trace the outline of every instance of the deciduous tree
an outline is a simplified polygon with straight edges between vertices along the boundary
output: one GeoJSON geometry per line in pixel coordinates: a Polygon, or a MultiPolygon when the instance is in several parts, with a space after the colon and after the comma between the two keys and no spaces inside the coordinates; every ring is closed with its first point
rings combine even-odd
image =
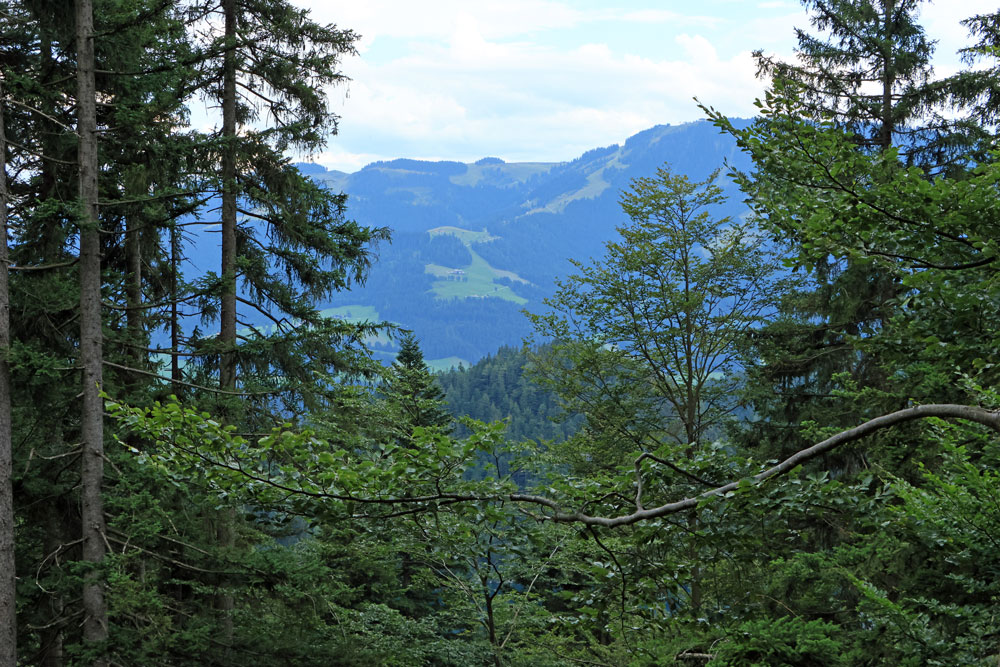
{"type": "Polygon", "coordinates": [[[554,339],[550,351],[536,361],[544,380],[557,391],[569,411],[586,415],[585,438],[593,440],[586,450],[592,461],[616,465],[627,452],[657,451],[666,444],[673,455],[689,458],[710,438],[717,437],[738,406],[734,397],[750,360],[744,357],[747,341],[771,311],[774,298],[784,289],[777,258],[753,227],[744,222],[713,216],[712,207],[722,202],[722,192],[712,177],[698,184],[662,166],[655,176],[637,179],[622,197],[622,207],[632,222],[619,228],[620,240],[608,243],[605,257],[592,263],[574,262],[580,273],[561,281],[556,296],[546,302],[552,312],[531,317],[539,334],[554,339]]]}

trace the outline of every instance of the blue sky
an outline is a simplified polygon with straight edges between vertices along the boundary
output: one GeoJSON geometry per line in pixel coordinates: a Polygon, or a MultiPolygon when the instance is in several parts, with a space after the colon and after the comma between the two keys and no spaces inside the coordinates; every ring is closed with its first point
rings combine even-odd
{"type": "MultiPolygon", "coordinates": [[[[757,80],[750,53],[756,48],[791,59],[794,45],[793,26],[808,27],[808,18],[796,0],[632,0],[614,3],[585,0],[294,0],[311,9],[316,19],[360,32],[359,56],[345,60],[342,67],[352,82],[331,92],[332,107],[341,117],[340,130],[323,153],[308,158],[330,168],[353,171],[374,160],[401,157],[471,161],[490,155],[510,161],[557,161],[571,159],[588,149],[620,142],[636,132],[659,123],[684,123],[702,117],[692,97],[734,116],[752,116],[754,99],[763,92],[763,83],[757,80]]],[[[955,51],[966,43],[960,19],[997,9],[997,0],[941,0],[924,4],[921,17],[929,35],[938,41],[937,74],[947,75],[960,66],[955,51]]]]}

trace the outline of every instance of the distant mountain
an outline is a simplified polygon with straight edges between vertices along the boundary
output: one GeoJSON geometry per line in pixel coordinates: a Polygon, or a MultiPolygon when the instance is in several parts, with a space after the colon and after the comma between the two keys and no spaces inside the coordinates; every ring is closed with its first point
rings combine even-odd
{"type": "MultiPolygon", "coordinates": [[[[352,174],[307,165],[309,175],[349,195],[349,215],[361,224],[393,228],[393,241],[377,249],[379,258],[365,287],[337,295],[327,306],[331,315],[392,321],[416,333],[426,357],[444,368],[462,361],[468,365],[506,345],[518,345],[530,329],[521,309],[542,310],[541,300],[553,292],[555,278],[572,272],[568,257],[583,260],[603,255],[603,244],[616,236],[615,228],[627,221],[618,205],[619,194],[634,178],[651,175],[662,165],[699,180],[727,162],[741,169],[749,164],[732,139],[705,120],[677,126],[660,125],[638,133],[622,144],[591,150],[569,163],[507,163],[497,158],[485,158],[472,164],[401,159],[373,163],[352,174]]],[[[745,210],[740,192],[726,182],[730,201],[718,211],[718,215],[739,215],[745,210]]],[[[375,341],[376,350],[389,357],[394,347],[387,341],[375,341]]]]}

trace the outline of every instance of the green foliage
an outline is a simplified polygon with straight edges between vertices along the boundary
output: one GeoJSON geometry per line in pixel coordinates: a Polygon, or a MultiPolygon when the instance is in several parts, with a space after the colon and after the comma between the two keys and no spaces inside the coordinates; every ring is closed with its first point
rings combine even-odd
{"type": "Polygon", "coordinates": [[[395,362],[387,372],[386,381],[382,390],[387,400],[400,410],[402,421],[400,425],[404,430],[411,431],[414,427],[431,428],[438,428],[447,433],[449,431],[452,418],[444,407],[444,394],[430,373],[416,339],[411,332],[403,332],[400,343],[400,349],[395,362]]]}
{"type": "Polygon", "coordinates": [[[778,258],[764,248],[754,228],[745,223],[712,216],[712,208],[723,202],[722,190],[714,184],[715,175],[698,184],[661,166],[655,177],[638,179],[622,197],[622,207],[633,222],[618,229],[622,239],[608,244],[605,257],[591,264],[574,263],[579,272],[560,282],[556,296],[546,302],[552,311],[530,317],[539,335],[555,341],[534,363],[538,377],[561,397],[565,410],[586,416],[586,434],[573,445],[598,465],[616,464],[627,452],[658,449],[664,442],[673,442],[678,454],[690,455],[692,449],[716,436],[737,407],[734,398],[745,366],[753,361],[743,355],[752,332],[760,326],[774,297],[787,287],[777,276],[778,258]]]}
{"type": "Polygon", "coordinates": [[[859,145],[882,150],[893,144],[906,143],[913,159],[920,153],[938,154],[947,143],[940,140],[942,136],[954,135],[954,130],[940,115],[927,118],[927,125],[939,130],[936,134],[911,125],[913,120],[935,112],[934,105],[942,95],[939,88],[930,84],[931,70],[930,61],[934,45],[916,19],[922,0],[802,0],[818,33],[811,34],[802,29],[796,29],[798,63],[784,63],[755,52],[760,71],[773,77],[776,83],[794,82],[802,87],[805,116],[814,120],[831,121],[855,137],[859,145]]]}
{"type": "Polygon", "coordinates": [[[805,621],[790,616],[771,620],[748,621],[735,628],[732,634],[717,649],[714,658],[706,664],[710,667],[839,667],[858,663],[847,653],[845,644],[840,637],[841,631],[836,625],[819,620],[805,621]]]}
{"type": "MultiPolygon", "coordinates": [[[[915,21],[917,2],[805,2],[824,38],[799,33],[801,67],[761,61],[777,77],[749,128],[713,116],[754,162],[753,172],[732,174],[749,198],[750,218],[727,217],[723,182],[663,167],[633,181],[619,201],[627,221],[599,260],[579,262],[532,324],[552,344],[532,351],[505,349],[471,368],[433,377],[415,337],[405,333],[393,366],[376,365],[364,344],[387,327],[322,318],[316,300],[364,279],[378,231],[347,221],[344,199],[307,179],[284,158],[286,148],[316,150],[335,124],[320,87],[341,81],[336,59],[352,51],[353,32],[317,24],[283,0],[237,0],[236,36],[200,30],[217,4],[102,0],[98,6],[101,113],[104,282],[108,432],[104,492],[107,556],[99,566],[108,604],[108,643],[83,643],[78,593],[87,575],[79,548],[76,245],[79,208],[74,200],[73,47],[60,5],[15,2],[1,14],[4,89],[17,104],[10,110],[13,266],[52,265],[13,276],[11,297],[15,342],[8,351],[14,383],[17,593],[23,663],[204,665],[559,665],[572,664],[853,665],[984,665],[996,662],[1000,461],[996,435],[970,424],[912,424],[766,482],[753,481],[772,453],[793,450],[893,407],[947,398],[996,407],[1000,315],[996,290],[998,165],[991,144],[996,69],[988,67],[925,87],[930,44],[915,21]],[[238,260],[225,276],[182,276],[178,220],[201,206],[197,193],[233,187],[241,196],[238,260]],[[179,325],[168,306],[190,301],[210,320],[239,272],[240,296],[273,316],[268,327],[246,325],[238,349],[240,395],[209,392],[227,345],[179,325]],[[246,88],[236,110],[246,132],[211,138],[182,131],[190,95],[221,96],[225,53],[233,55],[246,88]],[[612,529],[578,523],[581,515],[616,516],[698,494],[732,479],[736,487],[675,514],[612,529]],[[164,326],[191,358],[168,384],[148,348],[164,326]],[[931,141],[915,118],[951,99],[958,122],[937,125],[931,141]],[[223,153],[237,158],[236,182],[224,183],[217,168],[223,153]]],[[[474,264],[479,279],[527,294],[538,288],[489,269],[506,239],[525,232],[508,225],[502,235],[439,226],[423,257],[407,257],[425,279],[407,287],[416,295],[432,288],[423,260],[474,264]]],[[[597,199],[560,196],[617,185],[584,177],[578,166],[553,168],[544,205],[611,219],[597,199]]],[[[975,40],[967,54],[989,64],[996,53],[997,14],[971,20],[975,40]]],[[[635,144],[585,156],[585,160],[645,159],[635,144]]],[[[483,170],[443,164],[443,178],[486,178],[483,170]]],[[[498,185],[491,215],[516,201],[498,185]]],[[[540,255],[531,247],[522,260],[526,275],[540,255]]]]}
{"type": "MultiPolygon", "coordinates": [[[[514,442],[532,439],[539,441],[564,441],[577,430],[581,420],[578,415],[567,414],[559,407],[557,397],[550,391],[532,381],[531,360],[535,353],[525,349],[503,347],[474,364],[437,375],[436,379],[445,392],[448,406],[454,417],[467,416],[480,421],[488,422],[505,420],[507,437],[514,442]]],[[[457,434],[467,434],[463,426],[459,425],[457,434]]]]}
{"type": "MultiPolygon", "coordinates": [[[[763,70],[775,76],[769,92],[757,102],[761,116],[749,127],[739,129],[712,111],[708,113],[751,156],[755,170],[734,173],[755,215],[768,232],[788,247],[790,265],[809,274],[808,290],[788,296],[778,303],[778,314],[755,341],[756,355],[764,361],[747,382],[745,397],[760,418],[747,439],[783,455],[807,444],[799,425],[812,422],[838,429],[916,401],[964,400],[955,374],[985,372],[984,380],[991,383],[997,314],[993,308],[995,250],[991,242],[996,213],[989,192],[996,186],[995,163],[987,128],[974,120],[988,105],[983,93],[996,78],[986,70],[931,83],[929,61],[932,45],[916,22],[918,2],[895,3],[807,2],[821,36],[798,32],[802,61],[796,66],[759,57],[763,70]]],[[[848,452],[835,465],[849,471],[865,464],[848,452]]],[[[993,57],[980,41],[974,55],[988,61],[993,57]]],[[[969,23],[988,35],[989,19],[969,23]]]]}

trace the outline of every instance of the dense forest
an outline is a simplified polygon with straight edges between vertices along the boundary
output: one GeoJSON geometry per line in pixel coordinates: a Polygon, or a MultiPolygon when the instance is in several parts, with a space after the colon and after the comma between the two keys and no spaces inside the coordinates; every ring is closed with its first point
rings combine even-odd
{"type": "MultiPolygon", "coordinates": [[[[490,355],[469,367],[459,367],[437,375],[435,379],[443,391],[443,397],[454,419],[467,417],[484,422],[505,421],[506,437],[512,440],[563,441],[577,432],[582,420],[582,415],[564,410],[556,393],[540,385],[532,371],[532,360],[536,355],[548,353],[548,349],[524,350],[503,346],[494,355],[490,355]]],[[[459,424],[457,432],[466,435],[470,430],[459,424]]]]}
{"type": "MultiPolygon", "coordinates": [[[[578,257],[541,307],[519,322],[529,334],[524,350],[504,349],[472,368],[434,377],[402,315],[395,325],[324,317],[317,304],[381,276],[376,254],[392,230],[353,223],[348,198],[304,174],[288,155],[319,150],[338,126],[325,93],[344,81],[339,60],[354,51],[357,35],[348,28],[319,24],[286,0],[10,0],[0,11],[0,434],[0,665],[303,665],[873,665],[994,665],[1000,656],[997,604],[1000,597],[1000,396],[997,392],[1000,340],[1000,180],[995,127],[1000,110],[1000,13],[967,18],[966,69],[942,79],[932,76],[933,37],[919,25],[920,0],[803,0],[813,23],[800,29],[794,63],[755,54],[769,88],[750,124],[702,108],[717,130],[735,141],[745,161],[694,175],[658,164],[620,190],[618,234],[597,258],[578,257]],[[192,273],[186,256],[194,233],[218,234],[216,268],[192,273]],[[219,117],[212,132],[193,128],[189,106],[197,101],[219,117]],[[390,338],[399,343],[395,362],[383,364],[369,345],[390,338]],[[750,213],[729,216],[736,183],[750,213]]],[[[467,246],[437,236],[421,242],[444,264],[466,258],[467,246]]]]}

